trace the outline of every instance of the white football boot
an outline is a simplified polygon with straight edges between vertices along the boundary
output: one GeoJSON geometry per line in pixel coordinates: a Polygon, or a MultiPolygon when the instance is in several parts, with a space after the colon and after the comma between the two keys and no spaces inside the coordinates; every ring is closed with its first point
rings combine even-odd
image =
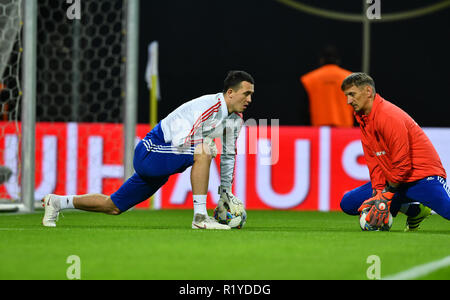
{"type": "Polygon", "coordinates": [[[56,195],[51,194],[47,194],[42,201],[43,201],[43,205],[45,209],[44,218],[43,216],[42,224],[47,227],[56,227],[56,222],[58,219],[59,213],[61,209],[60,208],[60,202],[56,197],[56,195]]]}
{"type": "Polygon", "coordinates": [[[192,229],[210,229],[227,230],[231,229],[231,227],[227,225],[218,223],[214,218],[206,215],[200,214],[194,214],[194,219],[192,223],[192,229]]]}

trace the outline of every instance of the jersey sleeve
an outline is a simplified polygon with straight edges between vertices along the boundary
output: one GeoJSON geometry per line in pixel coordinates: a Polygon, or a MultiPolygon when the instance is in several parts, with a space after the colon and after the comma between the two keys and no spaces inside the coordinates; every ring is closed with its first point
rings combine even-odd
{"type": "Polygon", "coordinates": [[[235,165],[237,150],[236,143],[243,125],[243,121],[241,117],[238,118],[226,120],[225,129],[224,127],[222,138],[222,149],[220,165],[221,185],[224,186],[231,187],[233,182],[235,165]]]}
{"type": "Polygon", "coordinates": [[[202,127],[204,123],[221,104],[213,96],[205,96],[190,101],[184,104],[167,116],[164,120],[164,126],[167,130],[163,131],[168,138],[173,146],[180,147],[189,147],[198,143],[202,142],[203,136],[202,131],[202,127]]]}

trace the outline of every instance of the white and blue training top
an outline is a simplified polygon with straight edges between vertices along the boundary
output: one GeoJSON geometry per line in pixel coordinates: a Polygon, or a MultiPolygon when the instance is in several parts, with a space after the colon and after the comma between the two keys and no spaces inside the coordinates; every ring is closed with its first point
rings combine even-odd
{"type": "Polygon", "coordinates": [[[242,114],[234,113],[229,114],[223,93],[216,93],[202,96],[189,101],[181,105],[161,121],[161,128],[164,135],[164,139],[166,143],[170,143],[178,149],[187,148],[202,142],[205,137],[213,139],[220,138],[222,143],[221,162],[220,161],[221,183],[224,186],[231,186],[233,179],[233,175],[235,163],[236,147],[236,142],[243,124],[243,119],[242,114]]]}

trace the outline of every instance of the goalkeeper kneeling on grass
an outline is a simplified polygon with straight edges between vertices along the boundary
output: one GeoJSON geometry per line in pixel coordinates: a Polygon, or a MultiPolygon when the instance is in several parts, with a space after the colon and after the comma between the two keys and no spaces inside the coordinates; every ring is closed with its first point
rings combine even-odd
{"type": "Polygon", "coordinates": [[[400,210],[407,215],[405,231],[411,231],[418,230],[421,222],[433,211],[450,221],[450,189],[446,181],[446,174],[436,150],[424,132],[408,114],[398,107],[384,99],[375,92],[375,84],[372,78],[364,73],[353,73],[343,81],[341,88],[347,98],[347,103],[354,108],[354,114],[359,124],[364,155],[370,174],[370,182],[345,194],[341,201],[340,206],[345,213],[352,215],[358,215],[365,207],[370,209],[365,220],[372,226],[380,227],[383,223],[387,225],[389,218],[389,211],[395,217],[400,210]]]}
{"type": "Polygon", "coordinates": [[[211,161],[217,155],[217,149],[213,139],[222,138],[222,149],[220,165],[221,173],[220,199],[228,204],[230,212],[238,215],[243,212],[244,207],[241,201],[231,193],[234,172],[236,149],[236,142],[243,123],[242,113],[251,102],[251,98],[254,92],[254,81],[251,75],[243,71],[230,71],[225,79],[223,92],[215,94],[205,95],[187,102],[176,109],[154,127],[136,147],[133,164],[135,172],[116,192],[109,196],[101,194],[73,195],[60,196],[52,194],[45,196],[44,201],[45,213],[42,221],[44,226],[55,227],[58,215],[62,209],[73,208],[88,211],[117,215],[125,211],[150,197],[162,186],[166,183],[171,175],[182,172],[191,166],[191,182],[193,198],[194,215],[191,227],[195,229],[230,229],[229,225],[221,224],[207,214],[206,205],[211,161]]]}

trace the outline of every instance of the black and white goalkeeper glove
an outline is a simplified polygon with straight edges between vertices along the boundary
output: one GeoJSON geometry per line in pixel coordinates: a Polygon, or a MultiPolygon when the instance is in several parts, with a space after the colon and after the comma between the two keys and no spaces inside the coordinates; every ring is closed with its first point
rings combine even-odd
{"type": "Polygon", "coordinates": [[[237,216],[242,215],[245,211],[244,205],[242,201],[231,193],[231,187],[219,186],[219,191],[218,191],[220,195],[219,203],[219,207],[221,203],[222,202],[228,206],[231,214],[237,216]]]}

